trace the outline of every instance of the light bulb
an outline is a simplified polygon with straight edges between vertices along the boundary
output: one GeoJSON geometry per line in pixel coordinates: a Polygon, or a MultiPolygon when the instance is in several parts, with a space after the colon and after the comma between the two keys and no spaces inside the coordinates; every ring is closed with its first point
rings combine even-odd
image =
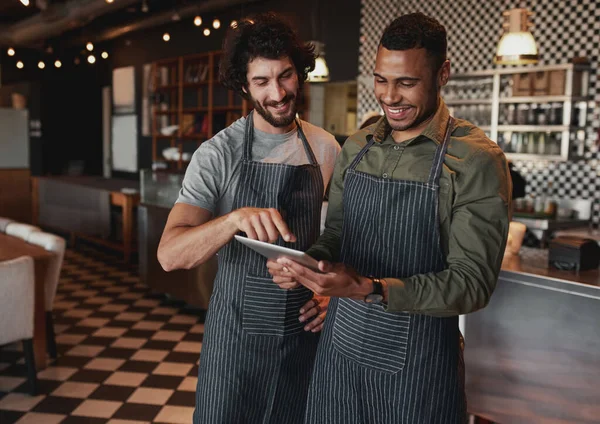
{"type": "Polygon", "coordinates": [[[196,16],[194,20],[194,25],[197,26],[201,26],[202,24],[202,20],[200,16],[196,16]]]}
{"type": "Polygon", "coordinates": [[[38,64],[38,68],[40,69],[44,69],[45,67],[45,63],[42,61],[41,60],[38,64]]]}
{"type": "Polygon", "coordinates": [[[23,5],[25,6],[29,6],[30,3],[29,0],[20,0],[23,5]]]}
{"type": "Polygon", "coordinates": [[[166,43],[167,42],[170,40],[170,34],[168,33],[164,33],[163,35],[163,39],[166,43]]]}
{"type": "Polygon", "coordinates": [[[14,56],[15,54],[15,50],[13,48],[9,48],[7,52],[8,55],[10,56],[14,56]]]}
{"type": "Polygon", "coordinates": [[[89,41],[86,45],[86,49],[89,51],[92,51],[94,47],[92,43],[90,42],[89,41]]]}
{"type": "Polygon", "coordinates": [[[232,20],[230,24],[231,29],[232,28],[236,28],[238,24],[236,20],[232,20]]]}
{"type": "Polygon", "coordinates": [[[55,63],[54,62],[56,68],[60,68],[62,65],[61,61],[60,60],[56,60],[55,63]]]}
{"type": "Polygon", "coordinates": [[[221,24],[219,20],[218,19],[214,19],[212,25],[214,29],[219,29],[221,24]]]}
{"type": "Polygon", "coordinates": [[[22,69],[24,66],[24,65],[22,61],[18,61],[16,64],[16,66],[18,69],[22,69]]]}
{"type": "Polygon", "coordinates": [[[96,60],[95,56],[93,55],[89,55],[87,59],[87,60],[90,64],[94,64],[96,60]]]}
{"type": "Polygon", "coordinates": [[[210,29],[206,28],[205,28],[203,32],[203,33],[205,36],[209,36],[210,34],[210,29]]]}
{"type": "Polygon", "coordinates": [[[104,52],[102,52],[101,56],[103,59],[107,59],[108,58],[108,54],[105,50],[104,52]]]}

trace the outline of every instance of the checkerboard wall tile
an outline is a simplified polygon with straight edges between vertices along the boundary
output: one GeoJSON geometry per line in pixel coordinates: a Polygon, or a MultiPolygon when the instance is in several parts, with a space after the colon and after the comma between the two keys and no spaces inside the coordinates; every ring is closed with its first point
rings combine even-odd
{"type": "Polygon", "coordinates": [[[55,327],[61,330],[57,336],[58,358],[38,374],[40,395],[33,397],[29,395],[22,353],[17,345],[0,347],[0,424],[25,423],[102,423],[117,422],[190,423],[194,406],[199,356],[203,335],[203,311],[190,309],[180,302],[174,302],[152,294],[140,284],[136,268],[116,265],[115,257],[84,247],[82,251],[67,250],[59,285],[55,311],[55,327]]]}
{"type": "MultiPolygon", "coordinates": [[[[372,73],[377,46],[384,27],[396,17],[402,14],[420,11],[437,19],[447,28],[449,53],[453,72],[458,73],[492,68],[495,49],[502,32],[502,12],[514,7],[525,7],[534,13],[532,20],[534,24],[532,31],[537,42],[542,64],[555,64],[568,63],[571,58],[584,55],[591,60],[593,70],[597,69],[600,55],[600,2],[596,0],[497,0],[483,1],[461,0],[362,0],[359,60],[358,101],[359,122],[367,112],[380,109],[373,93],[373,82],[372,73]]],[[[585,143],[584,160],[546,163],[546,171],[541,172],[538,164],[525,161],[515,161],[515,167],[528,181],[527,192],[536,195],[551,181],[559,196],[594,199],[592,220],[597,227],[600,222],[600,155],[599,148],[600,108],[596,107],[587,117],[591,124],[585,143]]],[[[590,88],[596,105],[600,105],[600,89],[596,73],[592,72],[590,79],[590,88]]]]}

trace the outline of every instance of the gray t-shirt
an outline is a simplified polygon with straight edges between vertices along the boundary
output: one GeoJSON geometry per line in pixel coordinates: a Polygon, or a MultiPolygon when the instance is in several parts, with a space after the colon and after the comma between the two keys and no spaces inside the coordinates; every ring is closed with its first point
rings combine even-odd
{"type": "MultiPolygon", "coordinates": [[[[243,155],[243,141],[246,118],[241,118],[209,140],[203,143],[195,152],[187,169],[179,195],[176,203],[184,203],[203,208],[213,213],[213,216],[220,216],[231,212],[240,177],[240,172],[243,155]]],[[[282,163],[296,166],[310,163],[296,128],[285,134],[271,134],[260,131],[255,128],[252,146],[252,160],[269,163],[282,163]]],[[[339,144],[330,133],[305,121],[300,121],[303,131],[315,155],[323,176],[325,190],[332,176],[335,160],[341,149],[339,144]]]]}

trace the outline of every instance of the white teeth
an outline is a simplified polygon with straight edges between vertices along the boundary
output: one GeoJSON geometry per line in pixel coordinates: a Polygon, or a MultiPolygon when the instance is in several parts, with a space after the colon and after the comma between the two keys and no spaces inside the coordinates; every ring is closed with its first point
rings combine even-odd
{"type": "Polygon", "coordinates": [[[400,113],[409,109],[410,108],[399,108],[397,109],[388,109],[390,113],[395,114],[400,113]]]}

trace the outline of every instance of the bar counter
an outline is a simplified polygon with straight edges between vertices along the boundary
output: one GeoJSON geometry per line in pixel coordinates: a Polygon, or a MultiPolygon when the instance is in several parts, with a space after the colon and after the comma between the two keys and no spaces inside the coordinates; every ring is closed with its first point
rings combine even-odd
{"type": "Polygon", "coordinates": [[[486,307],[465,317],[465,347],[466,381],[469,412],[494,422],[503,423],[565,423],[569,422],[594,423],[600,422],[600,273],[598,269],[578,272],[557,270],[547,265],[548,250],[522,248],[519,256],[505,256],[496,289],[486,307]]]}

